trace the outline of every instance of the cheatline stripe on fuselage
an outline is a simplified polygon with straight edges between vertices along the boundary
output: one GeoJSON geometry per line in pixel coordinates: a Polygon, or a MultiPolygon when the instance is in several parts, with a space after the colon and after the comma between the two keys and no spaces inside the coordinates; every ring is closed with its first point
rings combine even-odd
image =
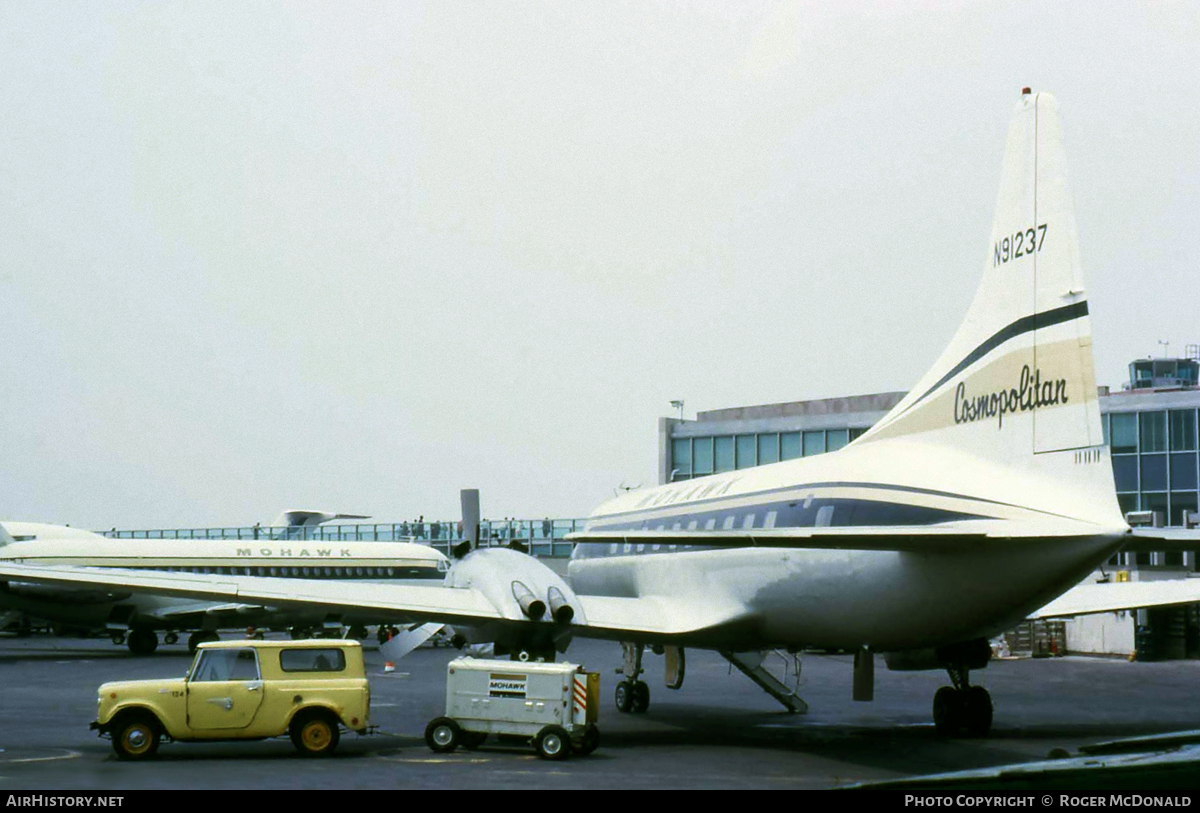
{"type": "Polygon", "coordinates": [[[1086,300],[1073,304],[1023,317],[1003,328],[978,346],[924,393],[906,408],[905,412],[915,406],[948,381],[995,348],[1011,339],[1034,330],[1070,321],[1088,315],[1088,308],[1086,300]]]}
{"type": "Polygon", "coordinates": [[[872,489],[913,493],[995,505],[1067,519],[1071,516],[1028,506],[981,497],[966,495],[919,487],[867,482],[839,481],[830,481],[804,484],[796,484],[743,494],[730,494],[688,502],[668,503],[656,506],[652,505],[627,511],[591,517],[588,524],[596,530],[604,530],[606,526],[598,523],[606,523],[618,518],[651,513],[665,512],[675,508],[681,509],[677,514],[664,514],[664,516],[680,517],[695,513],[700,506],[724,501],[757,499],[773,494],[811,489],[834,488],[851,488],[872,489]]]}

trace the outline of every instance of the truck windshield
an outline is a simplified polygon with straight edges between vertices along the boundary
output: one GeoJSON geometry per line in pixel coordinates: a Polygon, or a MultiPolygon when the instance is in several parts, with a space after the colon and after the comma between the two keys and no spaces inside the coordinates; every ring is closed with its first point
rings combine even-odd
{"type": "Polygon", "coordinates": [[[216,649],[202,652],[192,673],[191,681],[198,682],[252,680],[259,680],[259,669],[254,649],[216,649]]]}

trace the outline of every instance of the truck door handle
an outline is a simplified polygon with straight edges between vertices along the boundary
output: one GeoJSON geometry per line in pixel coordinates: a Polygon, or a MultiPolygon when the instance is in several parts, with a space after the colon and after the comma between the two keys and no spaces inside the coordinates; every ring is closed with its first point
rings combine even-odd
{"type": "Polygon", "coordinates": [[[247,691],[251,692],[255,692],[259,690],[262,685],[261,681],[254,681],[246,684],[247,691]]]}
{"type": "Polygon", "coordinates": [[[214,698],[210,698],[205,702],[215,705],[223,707],[226,711],[230,711],[232,708],[232,698],[228,697],[219,698],[215,697],[214,698]]]}

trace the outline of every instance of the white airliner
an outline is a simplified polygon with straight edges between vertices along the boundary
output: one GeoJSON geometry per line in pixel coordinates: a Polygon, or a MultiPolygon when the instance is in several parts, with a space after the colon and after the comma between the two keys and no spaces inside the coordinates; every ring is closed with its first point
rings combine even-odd
{"type": "MultiPolygon", "coordinates": [[[[0,525],[0,563],[82,566],[164,572],[402,583],[442,581],[450,563],[444,555],[428,546],[401,542],[334,541],[295,537],[316,523],[311,518],[348,518],[352,515],[292,510],[261,531],[260,538],[237,540],[176,539],[115,539],[81,529],[40,523],[6,522],[0,525]]],[[[394,619],[383,614],[331,614],[310,608],[277,609],[258,603],[219,603],[112,588],[12,582],[0,584],[0,610],[17,611],[67,627],[107,630],[116,643],[126,643],[134,654],[149,654],[158,647],[157,631],[166,631],[167,643],[173,643],[180,631],[192,631],[188,647],[217,638],[216,629],[249,626],[317,630],[329,626],[361,627],[394,619]]]]}
{"type": "MultiPolygon", "coordinates": [[[[1102,437],[1091,348],[1091,331],[1055,101],[1049,94],[1023,92],[1009,129],[992,234],[983,250],[984,274],[973,302],[948,348],[904,399],[869,431],[837,452],[623,494],[599,507],[579,534],[566,579],[519,551],[490,548],[464,550],[441,586],[346,585],[323,582],[0,566],[0,578],[95,584],[174,595],[285,606],[319,605],[334,613],[376,609],[450,623],[476,641],[494,641],[498,650],[545,658],[565,649],[574,635],[627,643],[625,677],[617,687],[618,709],[641,711],[649,705],[649,690],[639,678],[643,646],[670,648],[668,685],[682,682],[682,646],[718,650],[792,709],[802,712],[805,703],[765,676],[754,653],[772,649],[832,648],[855,651],[854,697],[872,698],[874,653],[886,653],[895,666],[945,668],[952,681],[934,697],[934,720],[940,732],[982,734],[992,725],[992,702],[986,690],[969,682],[969,672],[987,664],[989,637],[1012,626],[1070,589],[1133,536],[1117,505],[1109,454],[1102,437]]],[[[1121,590],[1127,585],[1089,585],[1082,603],[1063,595],[1055,613],[1090,612],[1200,600],[1200,579],[1168,596],[1121,590]]]]}

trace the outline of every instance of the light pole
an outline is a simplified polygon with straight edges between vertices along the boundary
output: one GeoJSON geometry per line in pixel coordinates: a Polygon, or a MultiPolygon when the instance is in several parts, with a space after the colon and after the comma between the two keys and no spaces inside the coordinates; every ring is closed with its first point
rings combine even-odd
{"type": "Polygon", "coordinates": [[[673,408],[677,408],[679,411],[679,420],[683,420],[684,400],[671,400],[670,404],[673,408]]]}

